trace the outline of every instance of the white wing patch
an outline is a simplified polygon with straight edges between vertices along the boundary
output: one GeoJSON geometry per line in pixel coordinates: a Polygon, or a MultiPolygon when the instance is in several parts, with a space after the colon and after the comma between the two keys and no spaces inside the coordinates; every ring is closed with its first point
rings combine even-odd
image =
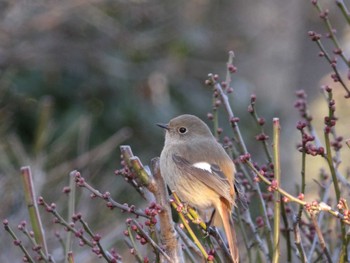
{"type": "Polygon", "coordinates": [[[194,163],[193,166],[194,167],[204,170],[208,171],[208,172],[212,173],[211,165],[209,163],[205,162],[196,162],[198,163],[194,163]]]}

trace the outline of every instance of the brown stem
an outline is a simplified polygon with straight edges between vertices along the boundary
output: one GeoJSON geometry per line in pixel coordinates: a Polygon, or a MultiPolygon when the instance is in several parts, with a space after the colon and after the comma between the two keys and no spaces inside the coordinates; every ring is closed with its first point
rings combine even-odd
{"type": "MultiPolygon", "coordinates": [[[[183,253],[180,242],[179,242],[177,233],[176,233],[172,219],[171,208],[168,202],[168,196],[166,186],[162,176],[161,177],[159,162],[159,158],[155,158],[151,160],[151,164],[154,181],[149,189],[154,194],[157,205],[158,204],[162,207],[161,212],[157,215],[159,216],[160,234],[160,239],[162,244],[165,248],[165,252],[172,260],[172,262],[184,262],[184,258],[183,253]]],[[[161,262],[168,262],[164,256],[161,257],[161,262]]]]}

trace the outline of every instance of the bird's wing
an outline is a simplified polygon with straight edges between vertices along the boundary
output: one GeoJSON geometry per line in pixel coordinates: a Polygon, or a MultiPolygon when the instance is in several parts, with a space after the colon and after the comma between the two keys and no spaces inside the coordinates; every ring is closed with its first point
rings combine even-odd
{"type": "Polygon", "coordinates": [[[180,170],[189,175],[194,177],[194,178],[207,186],[224,198],[231,204],[235,203],[234,202],[232,197],[230,194],[230,183],[227,178],[223,173],[218,165],[214,164],[210,164],[205,162],[199,162],[192,164],[186,159],[176,154],[171,157],[180,170]]]}

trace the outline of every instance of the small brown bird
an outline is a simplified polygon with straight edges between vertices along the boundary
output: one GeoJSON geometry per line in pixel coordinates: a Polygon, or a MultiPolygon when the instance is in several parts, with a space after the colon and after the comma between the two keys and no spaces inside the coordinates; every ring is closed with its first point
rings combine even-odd
{"type": "Polygon", "coordinates": [[[170,189],[175,192],[181,200],[202,211],[206,211],[213,208],[215,212],[213,223],[216,226],[223,227],[227,238],[232,260],[235,263],[239,262],[239,256],[235,232],[231,215],[232,210],[235,203],[235,191],[234,187],[235,165],[223,148],[216,140],[209,128],[204,122],[197,117],[192,115],[181,115],[171,120],[168,124],[156,124],[166,130],[165,143],[160,158],[160,169],[162,175],[170,189]]]}

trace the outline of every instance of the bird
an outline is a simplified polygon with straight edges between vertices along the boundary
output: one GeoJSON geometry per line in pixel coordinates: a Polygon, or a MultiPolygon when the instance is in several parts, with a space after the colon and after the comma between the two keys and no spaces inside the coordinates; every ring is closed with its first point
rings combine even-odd
{"type": "Polygon", "coordinates": [[[235,206],[235,190],[234,183],[236,170],[233,162],[224,149],[216,140],[206,123],[196,116],[188,114],[183,114],[172,119],[166,124],[157,123],[157,125],[165,130],[165,139],[163,148],[160,157],[160,170],[161,174],[171,191],[175,192],[182,202],[186,203],[200,211],[213,210],[212,224],[224,230],[233,263],[239,263],[239,255],[235,230],[233,224],[232,211],[235,206]]]}

